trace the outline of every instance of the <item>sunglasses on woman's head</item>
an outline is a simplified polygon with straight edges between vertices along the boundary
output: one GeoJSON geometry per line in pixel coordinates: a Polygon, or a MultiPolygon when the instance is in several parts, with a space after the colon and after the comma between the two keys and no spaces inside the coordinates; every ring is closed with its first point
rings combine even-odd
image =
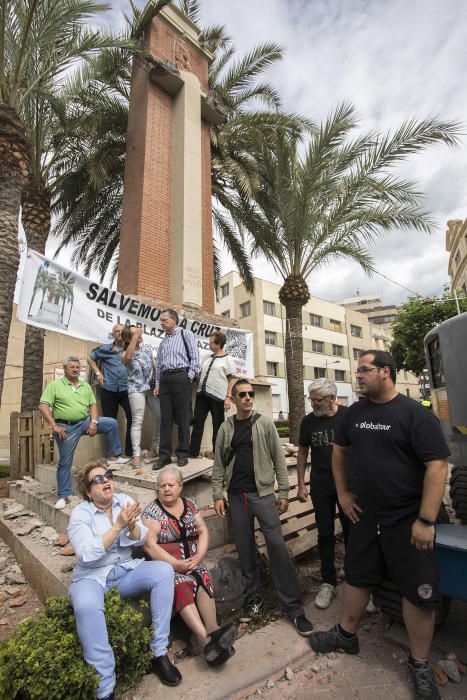
{"type": "Polygon", "coordinates": [[[251,391],[240,391],[239,390],[238,395],[240,398],[244,398],[247,396],[251,398],[254,398],[255,396],[255,391],[253,390],[251,391]]]}
{"type": "Polygon", "coordinates": [[[104,483],[105,480],[113,480],[114,476],[112,471],[109,470],[103,474],[98,474],[93,477],[92,478],[88,483],[89,488],[92,484],[100,484],[104,483]]]}

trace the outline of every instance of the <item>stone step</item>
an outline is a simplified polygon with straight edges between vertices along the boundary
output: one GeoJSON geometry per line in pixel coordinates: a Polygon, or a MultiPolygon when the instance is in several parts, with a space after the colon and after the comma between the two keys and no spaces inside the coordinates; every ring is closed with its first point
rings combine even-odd
{"type": "MultiPolygon", "coordinates": [[[[156,490],[157,472],[152,471],[151,465],[143,465],[142,474],[138,475],[129,467],[124,467],[118,470],[113,470],[115,481],[125,484],[124,492],[133,497],[132,492],[136,494],[135,498],[144,505],[153,500],[156,490]]],[[[185,484],[183,494],[196,502],[199,508],[203,508],[212,505],[212,483],[204,478],[197,478],[185,484]]],[[[34,478],[42,484],[48,485],[50,489],[56,489],[56,465],[50,464],[44,464],[35,466],[34,478]]],[[[73,469],[72,480],[74,493],[78,493],[77,486],[77,470],[73,469]]]]}
{"type": "Polygon", "coordinates": [[[10,548],[21,567],[24,575],[28,582],[35,590],[43,602],[50,596],[58,596],[67,595],[67,590],[71,580],[71,571],[63,572],[61,567],[68,567],[75,562],[75,557],[63,557],[59,555],[58,549],[40,540],[34,532],[29,535],[19,536],[18,531],[24,523],[24,517],[11,520],[7,520],[0,516],[0,536],[10,548]]]}
{"type": "MultiPolygon", "coordinates": [[[[47,525],[62,533],[66,532],[70,515],[73,509],[81,500],[78,496],[72,496],[72,502],[62,510],[57,510],[53,507],[57,497],[52,491],[49,485],[33,480],[29,478],[11,483],[10,488],[10,497],[41,518],[47,525]]],[[[201,511],[209,532],[209,549],[220,547],[233,541],[229,518],[219,518],[212,507],[201,511]]],[[[121,482],[121,490],[145,506],[154,498],[154,492],[148,489],[140,488],[121,482]]]]}

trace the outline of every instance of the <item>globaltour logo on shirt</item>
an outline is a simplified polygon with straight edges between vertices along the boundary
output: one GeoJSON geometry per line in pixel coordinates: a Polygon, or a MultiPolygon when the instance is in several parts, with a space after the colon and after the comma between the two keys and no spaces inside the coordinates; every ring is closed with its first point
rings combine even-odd
{"type": "Polygon", "coordinates": [[[391,425],[387,425],[379,423],[374,424],[371,422],[364,422],[366,421],[359,423],[355,423],[355,427],[361,429],[367,430],[384,431],[388,431],[391,427],[391,425]]]}

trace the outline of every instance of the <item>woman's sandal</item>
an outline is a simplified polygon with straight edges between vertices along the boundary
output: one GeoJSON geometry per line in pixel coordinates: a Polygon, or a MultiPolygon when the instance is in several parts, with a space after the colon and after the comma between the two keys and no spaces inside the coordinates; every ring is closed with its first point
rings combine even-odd
{"type": "Polygon", "coordinates": [[[213,662],[219,657],[222,652],[230,650],[237,637],[237,629],[235,625],[231,623],[224,625],[210,634],[210,640],[204,649],[204,654],[207,662],[213,662]]]}
{"type": "Polygon", "coordinates": [[[210,667],[217,667],[222,665],[226,663],[235,653],[235,648],[231,647],[230,649],[222,650],[214,660],[210,661],[206,659],[207,663],[210,667]]]}

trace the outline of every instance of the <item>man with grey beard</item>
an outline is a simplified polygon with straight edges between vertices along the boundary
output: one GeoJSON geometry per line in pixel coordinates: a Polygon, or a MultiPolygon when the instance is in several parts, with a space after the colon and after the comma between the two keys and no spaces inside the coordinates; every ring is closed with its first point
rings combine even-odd
{"type": "Polygon", "coordinates": [[[316,607],[323,609],[328,608],[336,594],[337,577],[335,566],[335,517],[337,504],[345,543],[347,539],[349,523],[338,502],[337,493],[332,471],[332,445],[335,434],[342,421],[347,408],[337,404],[337,385],[328,379],[317,379],[308,386],[309,398],[313,411],[302,420],[300,431],[297,464],[298,488],[298,497],[301,502],[305,502],[309,496],[305,481],[305,469],[309,452],[311,452],[310,494],[314,509],[318,535],[318,548],[321,561],[321,570],[322,582],[315,600],[316,607]]]}

